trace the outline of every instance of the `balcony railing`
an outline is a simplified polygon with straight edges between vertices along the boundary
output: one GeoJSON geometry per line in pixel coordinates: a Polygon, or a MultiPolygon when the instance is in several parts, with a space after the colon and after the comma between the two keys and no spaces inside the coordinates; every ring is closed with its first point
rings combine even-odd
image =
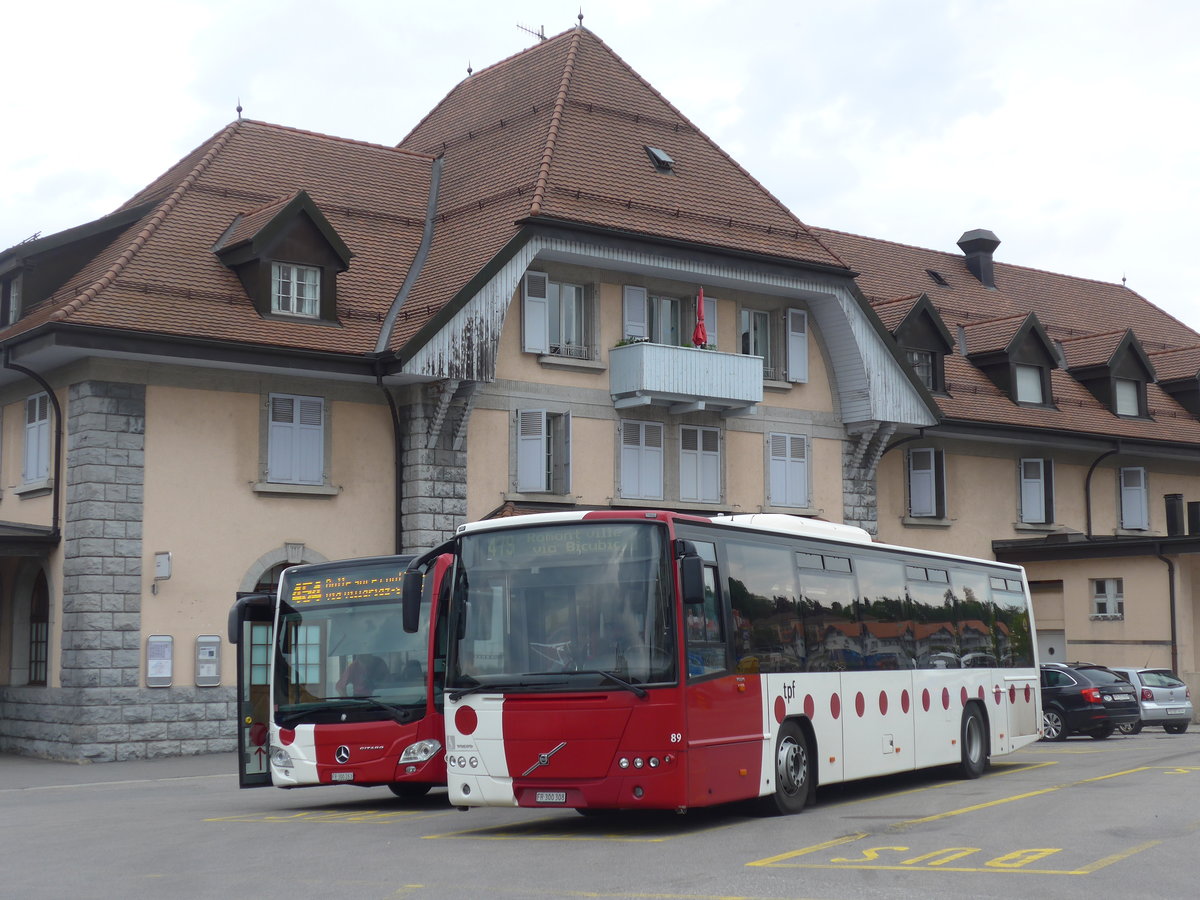
{"type": "Polygon", "coordinates": [[[764,369],[762,357],[643,342],[617,347],[609,351],[610,389],[616,408],[625,408],[643,405],[665,405],[677,412],[704,409],[727,410],[749,408],[762,401],[764,369]]]}

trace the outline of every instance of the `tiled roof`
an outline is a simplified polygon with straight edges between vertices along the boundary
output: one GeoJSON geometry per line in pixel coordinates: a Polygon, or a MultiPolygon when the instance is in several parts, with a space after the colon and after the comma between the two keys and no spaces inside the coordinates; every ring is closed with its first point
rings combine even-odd
{"type": "Polygon", "coordinates": [[[1061,341],[1068,368],[1075,369],[1092,366],[1101,366],[1111,363],[1114,353],[1129,329],[1099,334],[1068,338],[1061,341]]]}
{"type": "Polygon", "coordinates": [[[372,353],[385,317],[402,284],[423,235],[433,158],[405,150],[353,141],[242,119],[228,126],[134,198],[127,206],[158,196],[161,202],[76,273],[55,295],[39,305],[4,335],[13,335],[50,321],[345,354],[372,353]],[[339,328],[262,318],[255,311],[236,275],[223,265],[211,249],[240,215],[235,232],[252,234],[300,190],[306,191],[354,255],[349,270],[337,276],[339,328]]]}
{"type": "Polygon", "coordinates": [[[589,31],[577,27],[466,78],[399,145],[444,158],[434,239],[429,257],[398,324],[392,347],[408,341],[434,311],[454,295],[517,233],[520,221],[534,217],[844,268],[844,263],[787,209],[589,31]],[[675,162],[672,173],[657,172],[646,153],[647,145],[665,150],[675,162]]]}
{"type": "MultiPolygon", "coordinates": [[[[1200,369],[1200,335],[1125,286],[1094,281],[994,261],[995,289],[987,289],[967,268],[964,255],[920,248],[816,227],[814,232],[859,274],[856,281],[873,306],[890,315],[897,300],[921,291],[927,294],[948,328],[964,327],[969,354],[1004,348],[1030,313],[1034,313],[1049,337],[1065,346],[1071,367],[1116,348],[1130,327],[1162,378],[1194,376],[1200,369]],[[940,273],[949,284],[936,286],[927,275],[930,268],[940,273]]],[[[957,351],[944,360],[947,395],[934,397],[945,419],[959,422],[1053,430],[1100,436],[1200,444],[1200,423],[1156,384],[1146,385],[1150,420],[1116,416],[1067,372],[1057,368],[1051,372],[1052,407],[1018,406],[957,351]]]]}

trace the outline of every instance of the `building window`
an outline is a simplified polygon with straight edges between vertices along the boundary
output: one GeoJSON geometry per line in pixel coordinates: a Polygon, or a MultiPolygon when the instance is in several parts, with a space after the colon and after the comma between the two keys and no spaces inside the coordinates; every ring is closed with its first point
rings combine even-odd
{"type": "Polygon", "coordinates": [[[763,360],[764,380],[779,380],[781,374],[776,368],[771,336],[770,315],[766,311],[744,308],[740,311],[740,338],[741,354],[761,356],[763,360]]]}
{"type": "Polygon", "coordinates": [[[316,485],[324,484],[325,419],[323,398],[280,394],[269,394],[269,413],[267,482],[316,485]]]}
{"type": "Polygon", "coordinates": [[[272,263],[272,312],[314,318],[319,316],[320,286],[320,278],[321,272],[319,268],[281,263],[272,263]]]}
{"type": "Polygon", "coordinates": [[[50,464],[50,404],[48,394],[43,392],[27,398],[25,402],[25,427],[23,477],[23,483],[30,484],[45,481],[49,478],[50,464]]]}
{"type": "Polygon", "coordinates": [[[47,684],[49,635],[49,595],[48,584],[44,572],[39,571],[35,580],[30,601],[28,685],[44,686],[47,684]]]}
{"type": "Polygon", "coordinates": [[[678,298],[648,294],[644,287],[626,285],[623,290],[623,326],[622,335],[623,339],[635,341],[642,340],[678,347],[684,343],[682,332],[682,303],[678,298]]]}
{"type": "Polygon", "coordinates": [[[1093,615],[1111,618],[1123,618],[1123,578],[1103,578],[1092,580],[1093,615]]]}
{"type": "Polygon", "coordinates": [[[803,435],[772,433],[768,435],[769,449],[769,504],[775,506],[808,507],[809,495],[807,461],[807,437],[803,435]]]}
{"type": "Polygon", "coordinates": [[[1114,410],[1117,415],[1124,416],[1139,416],[1141,412],[1140,396],[1141,392],[1139,382],[1130,379],[1116,378],[1114,382],[1114,410]]]}
{"type": "Polygon", "coordinates": [[[1024,524],[1049,524],[1053,522],[1053,497],[1052,460],[1027,458],[1019,460],[1020,500],[1019,521],[1024,524]]]}
{"type": "Polygon", "coordinates": [[[721,495],[720,429],[688,426],[680,426],[680,456],[679,471],[681,500],[711,503],[719,503],[721,495]]]}
{"type": "Polygon", "coordinates": [[[584,286],[551,281],[545,273],[531,271],[525,274],[523,296],[523,347],[526,352],[555,355],[577,359],[592,359],[594,355],[591,348],[590,306],[584,286]]]}
{"type": "Polygon", "coordinates": [[[621,437],[620,474],[621,496],[625,498],[663,499],[663,425],[658,423],[623,420],[620,425],[621,437]]]}
{"type": "Polygon", "coordinates": [[[1014,366],[1014,394],[1016,402],[1034,404],[1045,404],[1045,396],[1042,367],[1018,364],[1014,366]]]}
{"type": "Polygon", "coordinates": [[[933,351],[909,349],[905,351],[908,361],[921,383],[931,390],[935,390],[935,377],[936,371],[934,355],[933,351]]]}
{"type": "Polygon", "coordinates": [[[945,518],[945,492],[944,459],[943,451],[931,448],[915,448],[908,452],[908,472],[909,516],[914,517],[924,517],[945,518]]]}
{"type": "Polygon", "coordinates": [[[571,491],[571,413],[552,413],[540,410],[518,410],[517,415],[517,491],[524,492],[566,494],[571,491]]]}
{"type": "Polygon", "coordinates": [[[18,321],[22,315],[21,302],[21,277],[18,273],[0,282],[0,327],[5,327],[18,321]]]}
{"type": "Polygon", "coordinates": [[[1148,497],[1146,471],[1143,467],[1128,467],[1120,469],[1119,475],[1120,487],[1120,500],[1121,528],[1128,530],[1145,530],[1149,528],[1148,515],[1148,497]]]}

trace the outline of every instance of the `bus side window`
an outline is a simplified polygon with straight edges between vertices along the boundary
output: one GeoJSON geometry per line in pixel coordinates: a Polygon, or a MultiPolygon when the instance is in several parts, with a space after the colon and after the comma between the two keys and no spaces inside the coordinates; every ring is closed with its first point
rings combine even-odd
{"type": "Polygon", "coordinates": [[[687,662],[689,678],[698,678],[727,670],[726,649],[721,606],[715,566],[704,566],[704,603],[687,608],[687,662]]]}

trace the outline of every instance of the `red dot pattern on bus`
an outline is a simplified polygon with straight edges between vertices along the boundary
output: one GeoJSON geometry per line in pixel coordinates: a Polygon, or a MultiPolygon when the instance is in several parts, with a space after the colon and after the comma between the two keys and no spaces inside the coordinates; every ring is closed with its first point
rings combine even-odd
{"type": "Polygon", "coordinates": [[[478,725],[478,717],[476,711],[469,706],[463,706],[456,709],[454,723],[459,734],[466,735],[473,734],[478,725]]]}
{"type": "MultiPolygon", "coordinates": [[[[787,703],[783,696],[776,696],[772,712],[777,723],[782,723],[787,716],[787,703]]],[[[830,716],[836,720],[841,716],[842,699],[839,693],[832,693],[829,699],[830,716]]],[[[806,694],[803,701],[803,714],[813,720],[816,712],[816,702],[812,694],[806,694]]],[[[866,700],[863,692],[857,692],[854,701],[855,714],[860,718],[866,716],[866,700]]],[[[887,715],[891,701],[886,690],[881,690],[878,699],[879,714],[887,715]]],[[[900,709],[905,715],[910,711],[911,699],[908,689],[903,689],[900,694],[900,709]]],[[[933,704],[929,688],[921,691],[921,704],[923,711],[928,712],[933,704]]],[[[1003,688],[997,684],[992,686],[991,695],[996,706],[1000,706],[1004,698],[1003,688]]],[[[941,701],[944,709],[950,710],[951,696],[949,688],[942,688],[941,701]]],[[[964,685],[960,690],[960,701],[964,707],[971,699],[971,692],[964,685]]],[[[1010,703],[1016,703],[1018,698],[1017,688],[1013,685],[1009,687],[1008,696],[1010,703]]],[[[989,691],[981,684],[976,692],[979,699],[985,702],[989,691]]],[[[1026,704],[1032,700],[1032,687],[1026,684],[1023,694],[1026,704]]]]}

